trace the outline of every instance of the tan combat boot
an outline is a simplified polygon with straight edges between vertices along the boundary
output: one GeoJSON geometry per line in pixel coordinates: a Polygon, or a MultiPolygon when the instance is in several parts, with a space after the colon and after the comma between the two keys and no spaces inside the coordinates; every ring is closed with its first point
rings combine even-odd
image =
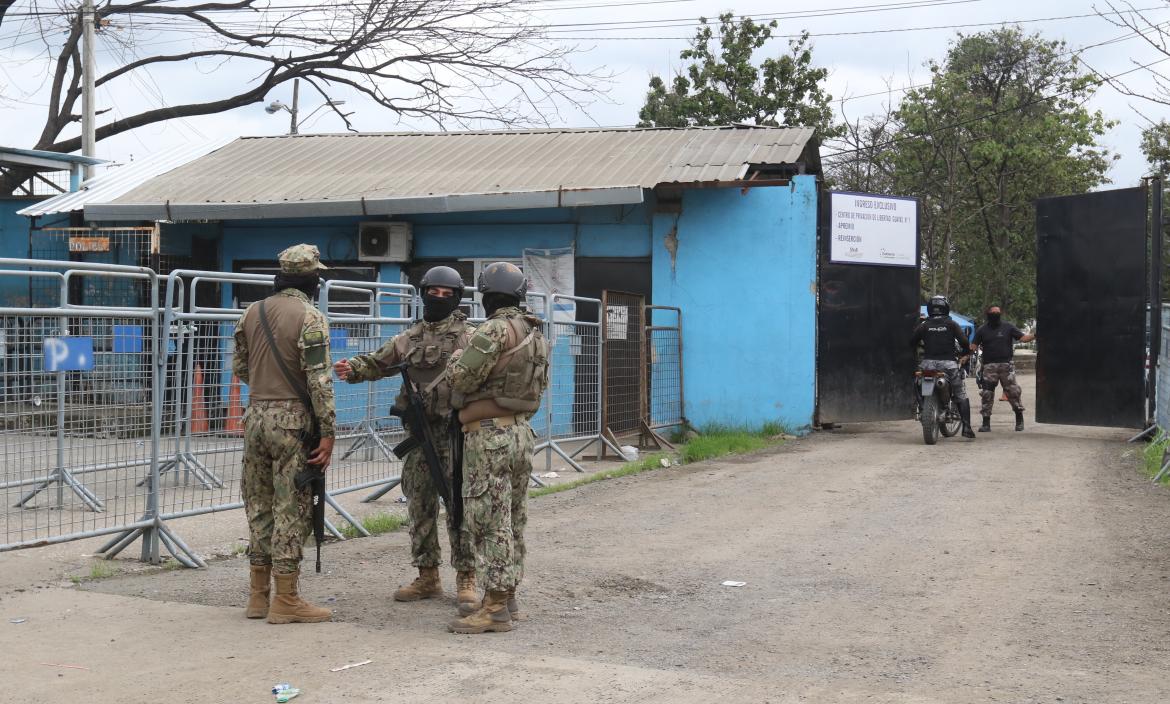
{"type": "Polygon", "coordinates": [[[476,590],[475,571],[461,571],[457,573],[457,591],[458,611],[461,615],[466,616],[471,614],[478,610],[481,606],[481,601],[476,590]]]}
{"type": "Polygon", "coordinates": [[[250,565],[250,596],[246,608],[245,617],[251,619],[265,618],[269,610],[269,602],[271,587],[271,577],[272,569],[271,565],[250,565]]]}
{"type": "Polygon", "coordinates": [[[448,626],[449,631],[462,634],[476,634],[490,632],[507,632],[513,629],[511,617],[507,607],[507,591],[490,591],[485,594],[482,607],[474,613],[465,617],[451,621],[448,626]]]}
{"type": "Polygon", "coordinates": [[[512,621],[522,621],[526,619],[526,615],[521,610],[515,597],[516,589],[514,588],[507,592],[507,607],[512,621]]]}
{"type": "Polygon", "coordinates": [[[400,587],[392,596],[396,601],[408,602],[437,597],[443,594],[438,567],[419,567],[419,575],[411,584],[400,587]]]}
{"type": "Polygon", "coordinates": [[[267,621],[271,624],[304,623],[314,623],[332,620],[332,612],[328,609],[313,606],[300,598],[298,591],[299,570],[289,574],[273,573],[276,591],[267,615],[267,621]]]}

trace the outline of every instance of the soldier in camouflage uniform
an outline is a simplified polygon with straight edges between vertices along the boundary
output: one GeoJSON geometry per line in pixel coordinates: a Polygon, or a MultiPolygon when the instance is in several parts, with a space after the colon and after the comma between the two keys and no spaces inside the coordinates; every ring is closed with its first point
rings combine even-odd
{"type": "Polygon", "coordinates": [[[234,332],[233,373],[249,386],[249,404],[244,417],[245,443],[241,486],[250,532],[251,593],[246,610],[247,618],[267,618],[269,623],[317,622],[331,620],[331,611],[307,603],[299,596],[298,585],[302,549],[310,531],[311,510],[309,493],[295,488],[295,477],[309,462],[324,470],[330,463],[334,442],[335,406],[329,363],[329,333],[327,320],[313,305],[322,266],[317,247],[303,244],[288,248],[279,255],[280,270],[275,279],[275,292],[261,303],[250,305],[241,318],[234,332]],[[318,421],[321,439],[317,447],[307,453],[302,438],[311,431],[313,415],[318,421]],[[307,393],[313,408],[306,408],[300,399],[307,393]],[[276,595],[270,599],[270,576],[275,581],[276,595]],[[273,345],[261,320],[267,319],[273,345]]]}
{"type": "Polygon", "coordinates": [[[475,331],[466,349],[447,367],[453,391],[452,404],[459,409],[465,435],[464,466],[464,522],[474,544],[479,564],[479,581],[485,592],[480,608],[449,624],[449,630],[459,633],[503,632],[512,630],[512,621],[520,618],[515,592],[524,572],[527,491],[535,436],[528,421],[538,408],[548,381],[549,346],[541,331],[541,321],[520,309],[529,282],[517,266],[499,261],[484,269],[477,284],[489,319],[475,331]]]}
{"type": "Polygon", "coordinates": [[[977,330],[971,344],[972,351],[982,348],[982,371],[980,383],[982,423],[979,432],[991,432],[990,421],[995,400],[995,392],[998,385],[1002,386],[1016,419],[1015,431],[1024,431],[1024,409],[1021,398],[1021,389],[1016,381],[1013,359],[1015,342],[1029,342],[1035,339],[1034,335],[1026,334],[1010,323],[1002,321],[1002,311],[999,306],[990,306],[986,312],[987,323],[977,330]]]}
{"type": "MultiPolygon", "coordinates": [[[[429,269],[421,280],[425,318],[387,342],[375,352],[339,361],[333,366],[339,377],[350,383],[371,382],[396,373],[392,367],[409,361],[408,374],[424,394],[435,448],[451,483],[449,419],[451,411],[451,390],[444,373],[452,354],[465,347],[473,329],[458,308],[464,292],[464,284],[458,272],[447,266],[429,269]]],[[[393,596],[397,601],[413,601],[441,596],[443,592],[438,567],[442,561],[438,535],[439,489],[433,485],[422,448],[416,448],[405,459],[402,471],[402,488],[409,501],[412,564],[418,568],[419,576],[413,582],[398,589],[393,596]]],[[[451,551],[451,564],[457,572],[457,597],[460,604],[469,606],[478,602],[475,587],[475,556],[465,533],[453,524],[453,515],[447,511],[447,530],[451,551]]],[[[404,393],[399,395],[398,404],[405,405],[404,393]]]]}

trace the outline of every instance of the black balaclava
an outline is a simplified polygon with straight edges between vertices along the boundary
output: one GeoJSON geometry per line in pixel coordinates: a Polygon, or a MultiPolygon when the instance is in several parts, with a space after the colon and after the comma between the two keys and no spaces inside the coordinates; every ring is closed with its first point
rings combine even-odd
{"type": "Polygon", "coordinates": [[[297,274],[290,274],[278,271],[274,279],[274,293],[290,288],[296,289],[302,292],[312,301],[316,299],[320,284],[320,279],[317,273],[297,274]]]}
{"type": "Polygon", "coordinates": [[[434,323],[445,319],[457,310],[461,302],[460,297],[456,295],[452,295],[444,298],[435,296],[430,294],[430,289],[426,290],[423,295],[424,314],[423,317],[426,322],[434,323]]]}
{"type": "Polygon", "coordinates": [[[519,299],[515,296],[503,293],[494,292],[483,295],[483,305],[488,318],[498,310],[505,307],[514,307],[519,306],[519,299]]]}
{"type": "Polygon", "coordinates": [[[1002,312],[994,312],[988,311],[987,316],[987,323],[992,326],[997,326],[1001,323],[1002,317],[1002,312]]]}

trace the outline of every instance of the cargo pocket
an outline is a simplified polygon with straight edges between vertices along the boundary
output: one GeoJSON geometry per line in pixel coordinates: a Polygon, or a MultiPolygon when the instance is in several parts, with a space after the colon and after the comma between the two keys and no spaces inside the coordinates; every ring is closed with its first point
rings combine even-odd
{"type": "Polygon", "coordinates": [[[307,432],[310,426],[308,413],[302,411],[288,409],[277,414],[276,425],[282,429],[292,431],[298,433],[307,432]]]}
{"type": "Polygon", "coordinates": [[[508,449],[511,438],[505,429],[489,429],[477,432],[485,437],[474,439],[474,448],[468,448],[467,457],[464,468],[463,495],[465,499],[477,498],[487,492],[493,475],[506,471],[508,463],[508,449]]]}

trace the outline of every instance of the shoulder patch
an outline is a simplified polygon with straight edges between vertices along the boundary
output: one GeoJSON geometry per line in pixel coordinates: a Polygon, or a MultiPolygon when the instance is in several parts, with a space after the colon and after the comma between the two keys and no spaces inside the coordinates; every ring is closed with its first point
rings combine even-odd
{"type": "Polygon", "coordinates": [[[325,337],[323,332],[318,330],[311,330],[304,333],[303,338],[307,345],[323,345],[325,341],[325,337]]]}

